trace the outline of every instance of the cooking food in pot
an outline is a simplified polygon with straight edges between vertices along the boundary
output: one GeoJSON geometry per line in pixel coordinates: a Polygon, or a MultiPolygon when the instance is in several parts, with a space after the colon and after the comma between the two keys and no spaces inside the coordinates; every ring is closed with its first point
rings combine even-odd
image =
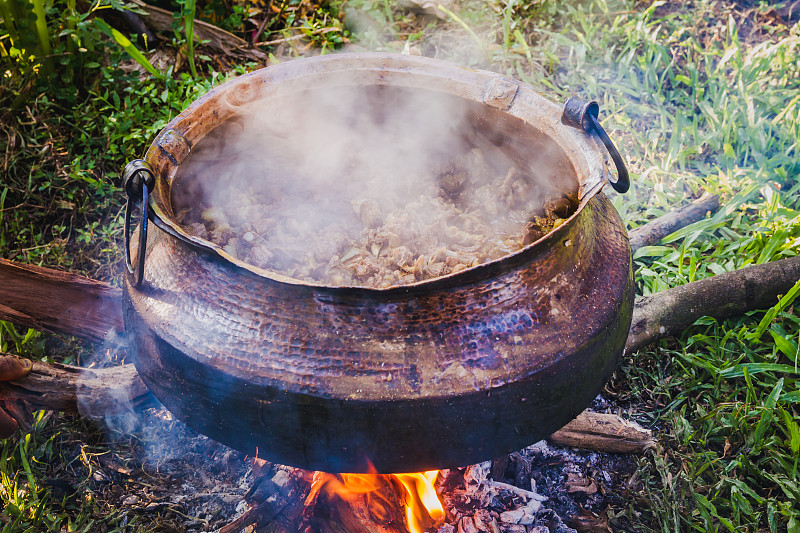
{"type": "MultiPolygon", "coordinates": [[[[274,115],[270,115],[272,126],[252,135],[253,127],[244,116],[227,122],[210,133],[192,152],[173,189],[173,202],[179,222],[191,234],[215,243],[236,259],[301,281],[338,286],[361,286],[380,288],[409,284],[454,273],[506,256],[536,241],[564,222],[577,208],[575,200],[537,179],[531,169],[522,169],[487,140],[438,139],[440,146],[427,151],[419,147],[413,151],[425,164],[414,163],[403,169],[399,158],[386,165],[386,150],[378,149],[376,157],[363,150],[322,158],[319,164],[300,164],[323,148],[304,145],[274,126],[274,115]]],[[[384,144],[399,145],[403,139],[395,139],[382,117],[382,130],[390,131],[384,144]]],[[[378,127],[369,123],[367,130],[378,127]]],[[[363,134],[357,144],[364,144],[363,134]]]]}

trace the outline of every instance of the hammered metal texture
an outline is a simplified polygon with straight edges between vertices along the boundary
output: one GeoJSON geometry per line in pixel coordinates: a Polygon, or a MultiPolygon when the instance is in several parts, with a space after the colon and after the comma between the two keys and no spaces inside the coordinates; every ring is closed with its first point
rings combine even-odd
{"type": "Polygon", "coordinates": [[[567,422],[588,404],[610,374],[623,347],[630,321],[632,288],[628,243],[612,205],[602,196],[596,196],[570,225],[552,236],[551,242],[502,265],[503,272],[484,270],[406,290],[378,293],[359,290],[322,290],[265,280],[186,246],[164,234],[154,235],[146,262],[145,283],[126,305],[126,324],[138,344],[137,368],[150,389],[181,421],[223,443],[286,464],[327,471],[365,471],[369,459],[381,472],[418,471],[428,468],[461,465],[491,458],[535,442],[567,422]]]}

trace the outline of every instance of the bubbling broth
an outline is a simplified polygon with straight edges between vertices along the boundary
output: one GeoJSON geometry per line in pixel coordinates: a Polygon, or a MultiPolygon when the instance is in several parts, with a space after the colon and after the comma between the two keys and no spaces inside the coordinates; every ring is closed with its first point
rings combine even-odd
{"type": "Polygon", "coordinates": [[[491,108],[443,94],[384,87],[358,88],[347,87],[258,102],[245,106],[198,142],[172,182],[172,205],[176,219],[190,234],[213,242],[241,261],[297,280],[327,285],[381,288],[408,284],[455,273],[514,253],[561,225],[577,208],[577,183],[565,156],[554,143],[523,122],[491,108]]]}

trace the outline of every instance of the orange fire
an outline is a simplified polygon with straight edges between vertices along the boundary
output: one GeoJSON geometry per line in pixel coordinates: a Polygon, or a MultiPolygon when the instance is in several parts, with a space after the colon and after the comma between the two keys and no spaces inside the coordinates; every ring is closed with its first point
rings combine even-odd
{"type": "Polygon", "coordinates": [[[440,522],[445,516],[444,509],[435,491],[434,484],[439,474],[439,470],[432,470],[421,473],[407,474],[398,474],[394,475],[402,485],[406,493],[406,523],[410,533],[423,533],[425,520],[422,514],[424,511],[433,522],[440,522]]]}
{"type": "Polygon", "coordinates": [[[388,495],[390,490],[400,499],[405,511],[404,520],[409,533],[424,533],[426,529],[444,520],[445,512],[433,485],[439,474],[438,469],[420,473],[379,475],[375,471],[365,474],[331,474],[315,471],[310,492],[305,502],[308,506],[320,492],[335,495],[350,503],[367,496],[368,504],[373,515],[389,521],[391,517],[388,511],[392,504],[388,495]]]}

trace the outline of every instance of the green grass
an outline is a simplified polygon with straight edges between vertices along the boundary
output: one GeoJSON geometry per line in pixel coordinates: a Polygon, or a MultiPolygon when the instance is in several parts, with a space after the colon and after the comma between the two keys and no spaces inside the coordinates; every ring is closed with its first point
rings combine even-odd
{"type": "MultiPolygon", "coordinates": [[[[743,23],[742,13],[717,2],[655,4],[600,0],[562,2],[466,0],[440,20],[420,18],[384,1],[354,0],[346,5],[345,28],[337,5],[299,22],[290,8],[280,13],[287,26],[268,28],[261,41],[292,36],[300,27],[322,54],[350,39],[356,49],[397,51],[411,46],[422,53],[515,75],[559,102],[574,94],[599,101],[602,121],[629,164],[633,186],[628,194],[610,196],[631,229],[708,190],[722,195],[724,207],[719,213],[638,252],[634,258],[637,289],[643,295],[746,266],[796,255],[800,241],[800,24],[786,29],[761,16],[770,7],[758,4],[743,23]]],[[[659,449],[641,459],[629,507],[608,509],[612,525],[636,531],[800,531],[800,442],[799,319],[789,298],[767,315],[765,310],[722,322],[703,318],[681,335],[627,357],[608,392],[637,419],[657,429],[659,449]]],[[[164,124],[193,100],[226,77],[202,66],[197,77],[167,72],[164,80],[142,79],[115,68],[122,59],[121,49],[111,46],[104,53],[77,91],[58,86],[29,90],[24,112],[6,113],[0,125],[0,257],[68,269],[111,280],[119,275],[122,198],[118,174],[126,161],[139,156],[164,124]]],[[[3,531],[82,529],[100,516],[94,503],[73,495],[60,500],[42,483],[52,469],[73,464],[58,443],[70,429],[52,418],[38,422],[31,436],[3,442],[3,501],[9,521],[3,531]]],[[[33,357],[44,357],[43,337],[6,329],[0,342],[33,357]]],[[[15,79],[2,81],[16,92],[0,92],[0,114],[21,94],[15,79]]],[[[243,21],[227,12],[228,29],[243,29],[243,21]]],[[[290,41],[288,55],[300,54],[301,41],[290,41]]],[[[113,515],[101,528],[112,529],[122,523],[113,515]]],[[[90,479],[81,488],[91,495],[90,479]]]]}
{"type": "MultiPolygon", "coordinates": [[[[798,143],[800,136],[800,37],[798,30],[776,29],[773,35],[742,41],[738,24],[721,6],[699,3],[660,19],[655,16],[656,5],[639,12],[612,15],[631,7],[621,3],[593,2],[580,6],[594,15],[566,17],[563,27],[543,33],[538,45],[541,57],[560,57],[558,67],[545,80],[533,74],[528,81],[563,96],[577,92],[600,101],[604,123],[631,164],[633,186],[630,195],[613,197],[616,206],[633,228],[703,190],[723,194],[725,208],[716,216],[679,231],[659,245],[640,250],[635,257],[636,279],[640,293],[646,294],[752,264],[797,255],[800,232],[798,143]]],[[[800,526],[800,478],[797,467],[800,438],[797,424],[800,396],[798,360],[799,321],[788,302],[759,328],[763,313],[719,323],[704,318],[681,338],[628,358],[617,379],[650,399],[651,410],[637,414],[660,428],[660,449],[641,464],[643,492],[630,509],[613,511],[618,521],[638,530],[675,531],[797,531],[800,526]]]]}
{"type": "Polygon", "coordinates": [[[93,449],[84,441],[96,438],[97,430],[78,422],[61,419],[41,411],[35,413],[32,428],[18,439],[10,439],[0,442],[0,496],[4,505],[0,520],[3,533],[19,531],[41,533],[47,532],[116,533],[145,531],[136,517],[127,517],[123,510],[109,509],[96,500],[92,488],[92,465],[86,451],[93,449]]]}
{"type": "MultiPolygon", "coordinates": [[[[93,75],[77,87],[69,76],[56,81],[44,76],[33,80],[28,73],[16,73],[0,82],[0,257],[77,272],[113,282],[121,275],[120,251],[125,197],[121,185],[121,169],[130,159],[141,157],[158,131],[191,102],[214,86],[245,70],[240,66],[229,74],[216,74],[200,79],[168,71],[162,79],[142,78],[118,67],[126,57],[115,42],[86,53],[97,63],[90,71],[93,75]]],[[[97,482],[90,477],[90,467],[77,452],[89,443],[107,452],[110,444],[96,425],[87,421],[40,413],[32,430],[0,442],[0,532],[79,532],[146,531],[150,526],[103,502],[97,482]]],[[[75,340],[25,330],[0,321],[0,350],[36,359],[77,364],[91,356],[92,347],[75,340]]]]}

